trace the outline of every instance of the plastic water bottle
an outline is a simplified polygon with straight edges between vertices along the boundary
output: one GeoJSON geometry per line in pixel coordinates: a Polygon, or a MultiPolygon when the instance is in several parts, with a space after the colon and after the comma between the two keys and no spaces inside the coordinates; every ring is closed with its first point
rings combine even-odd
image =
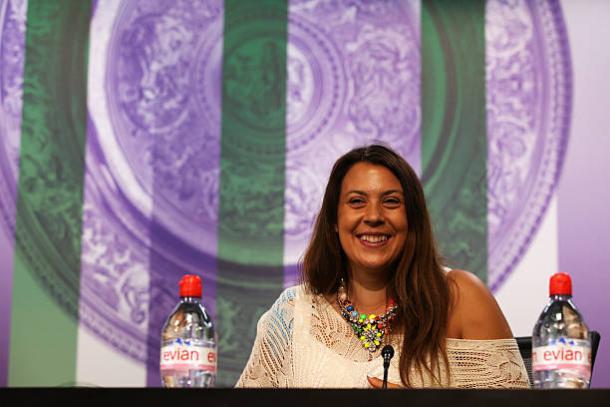
{"type": "Polygon", "coordinates": [[[585,389],[589,387],[591,372],[591,345],[588,328],[572,300],[572,284],[570,276],[566,273],[555,273],[550,280],[550,297],[548,303],[542,312],[534,328],[532,336],[532,370],[535,388],[540,389],[567,388],[585,389]]]}
{"type": "Polygon", "coordinates": [[[184,275],[179,284],[180,300],[165,323],[162,333],[162,345],[160,359],[160,370],[163,386],[168,388],[215,387],[217,367],[217,342],[212,320],[201,303],[202,289],[201,279],[195,275],[184,275]]]}

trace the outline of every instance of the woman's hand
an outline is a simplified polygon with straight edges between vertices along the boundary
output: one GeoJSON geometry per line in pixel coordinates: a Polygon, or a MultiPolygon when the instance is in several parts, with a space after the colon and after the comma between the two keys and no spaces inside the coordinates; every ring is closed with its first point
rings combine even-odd
{"type": "MultiPolygon", "coordinates": [[[[383,381],[378,378],[369,376],[367,376],[368,381],[370,385],[374,388],[378,389],[382,389],[383,383],[383,381]]],[[[387,382],[387,388],[390,389],[398,389],[403,387],[396,384],[389,382],[387,382]]]]}

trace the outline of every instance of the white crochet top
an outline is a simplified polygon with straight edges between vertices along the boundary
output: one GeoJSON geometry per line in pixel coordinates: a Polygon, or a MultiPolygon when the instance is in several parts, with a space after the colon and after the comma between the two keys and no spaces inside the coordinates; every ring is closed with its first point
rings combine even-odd
{"type": "MultiPolygon", "coordinates": [[[[368,388],[367,374],[383,379],[382,359],[379,351],[372,354],[363,347],[350,326],[323,297],[306,293],[303,286],[294,286],[285,290],[270,309],[262,315],[257,325],[257,333],[251,355],[245,368],[237,383],[236,387],[261,387],[282,388],[289,387],[312,388],[368,388]]],[[[441,386],[463,388],[529,388],[530,384],[524,364],[514,339],[488,340],[464,340],[447,338],[447,352],[450,369],[450,380],[447,380],[446,366],[442,365],[441,386]]],[[[393,383],[401,384],[398,368],[400,353],[400,337],[392,334],[390,340],[396,352],[389,369],[388,380],[393,383]]],[[[413,387],[434,387],[432,378],[413,373],[411,377],[413,387]]]]}

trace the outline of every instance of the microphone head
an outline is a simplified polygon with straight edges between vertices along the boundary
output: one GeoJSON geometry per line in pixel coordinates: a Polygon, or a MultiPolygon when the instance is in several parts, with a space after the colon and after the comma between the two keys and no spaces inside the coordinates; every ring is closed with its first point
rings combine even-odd
{"type": "Polygon", "coordinates": [[[384,359],[388,360],[392,358],[394,355],[394,348],[390,345],[386,345],[382,348],[381,353],[384,359]]]}

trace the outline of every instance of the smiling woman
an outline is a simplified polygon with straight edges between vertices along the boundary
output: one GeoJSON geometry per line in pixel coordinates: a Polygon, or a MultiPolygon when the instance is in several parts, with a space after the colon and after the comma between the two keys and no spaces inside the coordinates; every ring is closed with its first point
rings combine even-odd
{"type": "Polygon", "coordinates": [[[399,363],[393,363],[389,373],[390,386],[425,387],[529,387],[527,374],[516,343],[501,310],[485,285],[471,272],[450,269],[443,264],[435,245],[422,187],[415,173],[405,160],[386,146],[372,145],[352,150],[338,159],[332,170],[310,243],[301,263],[302,284],[287,289],[259,321],[255,343],[249,361],[236,385],[245,387],[380,387],[381,381],[376,377],[382,365],[381,348],[388,344],[398,349],[399,363]]]}
{"type": "Polygon", "coordinates": [[[340,243],[349,260],[351,274],[364,279],[368,275],[385,284],[387,279],[379,279],[375,273],[382,272],[385,276],[389,275],[388,267],[399,255],[405,243],[407,232],[407,220],[404,205],[404,194],[400,182],[387,167],[364,162],[360,162],[352,166],[345,176],[342,183],[338,211],[337,231],[339,236],[340,243]]]}

